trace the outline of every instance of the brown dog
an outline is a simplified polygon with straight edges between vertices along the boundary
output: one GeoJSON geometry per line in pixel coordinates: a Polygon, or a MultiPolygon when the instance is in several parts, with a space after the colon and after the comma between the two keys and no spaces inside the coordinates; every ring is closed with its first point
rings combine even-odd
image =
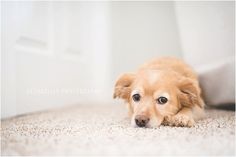
{"type": "Polygon", "coordinates": [[[204,102],[201,97],[201,92],[197,78],[197,76],[190,67],[181,60],[176,58],[168,57],[164,57],[162,58],[156,59],[149,62],[140,67],[136,73],[127,73],[122,75],[117,81],[115,85],[114,98],[119,98],[124,99],[127,103],[129,108],[131,119],[131,125],[135,127],[137,126],[142,127],[157,127],[161,125],[161,124],[175,126],[185,126],[190,127],[194,125],[195,121],[201,117],[204,113],[204,102]]]}

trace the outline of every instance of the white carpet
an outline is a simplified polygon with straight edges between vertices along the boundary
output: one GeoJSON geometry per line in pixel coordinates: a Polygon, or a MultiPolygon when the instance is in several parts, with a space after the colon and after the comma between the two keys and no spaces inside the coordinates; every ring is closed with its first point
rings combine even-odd
{"type": "Polygon", "coordinates": [[[8,119],[1,120],[1,155],[235,155],[235,112],[231,111],[215,110],[211,109],[207,110],[206,119],[199,121],[195,127],[191,128],[182,128],[163,126],[156,129],[132,128],[126,114],[126,108],[121,105],[112,105],[108,106],[76,106],[26,115],[15,117],[8,119]]]}

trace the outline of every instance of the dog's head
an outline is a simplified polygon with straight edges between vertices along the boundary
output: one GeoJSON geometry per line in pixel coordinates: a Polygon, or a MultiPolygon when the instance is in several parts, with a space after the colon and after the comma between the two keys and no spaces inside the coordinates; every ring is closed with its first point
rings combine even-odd
{"type": "Polygon", "coordinates": [[[115,85],[114,98],[119,98],[123,99],[128,103],[131,115],[131,125],[135,127],[137,126],[142,127],[158,127],[162,123],[165,116],[171,115],[175,115],[183,106],[190,107],[194,105],[200,105],[200,90],[197,82],[191,79],[181,76],[174,72],[169,71],[149,70],[144,70],[137,73],[131,73],[123,74],[117,81],[115,85]]]}

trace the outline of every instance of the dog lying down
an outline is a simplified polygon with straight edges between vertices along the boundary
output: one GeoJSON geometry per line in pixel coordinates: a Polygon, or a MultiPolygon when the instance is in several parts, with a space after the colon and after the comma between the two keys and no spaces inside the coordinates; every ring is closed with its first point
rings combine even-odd
{"type": "Polygon", "coordinates": [[[114,93],[113,97],[124,99],[128,106],[131,119],[131,125],[135,127],[143,127],[154,128],[160,126],[161,124],[170,126],[193,127],[196,121],[204,116],[204,102],[201,96],[201,91],[197,77],[194,71],[185,63],[179,59],[171,57],[162,57],[148,62],[140,67],[136,73],[126,73],[119,77],[115,85],[114,93]]]}

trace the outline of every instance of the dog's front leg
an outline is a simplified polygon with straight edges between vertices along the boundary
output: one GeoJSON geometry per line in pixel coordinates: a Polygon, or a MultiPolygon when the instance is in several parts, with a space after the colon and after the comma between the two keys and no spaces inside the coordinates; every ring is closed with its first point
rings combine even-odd
{"type": "Polygon", "coordinates": [[[185,107],[181,109],[176,115],[172,116],[166,116],[164,119],[163,123],[164,125],[175,126],[188,127],[192,127],[195,123],[194,118],[193,120],[193,116],[192,109],[187,107],[185,107]]]}

